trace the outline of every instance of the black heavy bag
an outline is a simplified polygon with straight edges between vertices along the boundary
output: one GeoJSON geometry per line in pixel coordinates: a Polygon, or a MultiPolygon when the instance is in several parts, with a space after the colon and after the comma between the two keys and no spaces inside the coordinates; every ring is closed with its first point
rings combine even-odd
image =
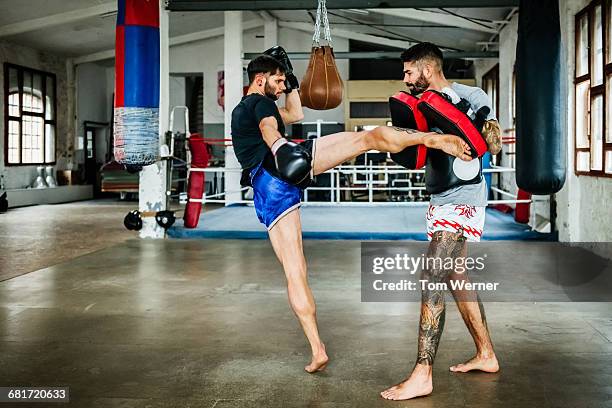
{"type": "Polygon", "coordinates": [[[561,52],[561,39],[558,0],[520,0],[516,71],[516,173],[517,185],[525,191],[540,195],[548,195],[559,191],[565,182],[566,164],[565,144],[563,126],[564,90],[561,52]]]}

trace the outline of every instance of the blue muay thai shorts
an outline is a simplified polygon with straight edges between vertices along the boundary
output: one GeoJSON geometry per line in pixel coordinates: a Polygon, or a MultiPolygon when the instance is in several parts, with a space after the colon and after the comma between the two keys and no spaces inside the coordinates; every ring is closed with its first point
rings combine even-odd
{"type": "MultiPolygon", "coordinates": [[[[250,184],[253,188],[254,194],[254,204],[257,216],[260,222],[269,230],[284,216],[293,210],[300,207],[304,189],[309,185],[312,180],[312,175],[305,182],[298,186],[289,183],[283,180],[279,176],[274,175],[272,171],[267,171],[265,161],[249,171],[250,184]]],[[[311,152],[312,157],[314,157],[315,145],[314,140],[307,140],[301,144],[311,152]]]]}
{"type": "Polygon", "coordinates": [[[272,175],[260,164],[251,170],[250,176],[254,194],[254,204],[257,216],[260,222],[269,230],[284,216],[293,210],[300,207],[303,193],[303,189],[293,185],[272,175]]]}

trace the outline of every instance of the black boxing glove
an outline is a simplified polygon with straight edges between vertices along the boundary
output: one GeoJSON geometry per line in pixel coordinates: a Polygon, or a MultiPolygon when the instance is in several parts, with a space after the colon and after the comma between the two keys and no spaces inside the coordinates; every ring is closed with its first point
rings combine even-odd
{"type": "Polygon", "coordinates": [[[297,90],[299,89],[299,82],[296,76],[292,73],[286,73],[286,77],[285,84],[286,88],[284,91],[285,94],[291,93],[294,89],[297,90]]]}
{"type": "Polygon", "coordinates": [[[306,179],[310,175],[312,159],[310,152],[302,146],[295,143],[284,138],[280,138],[272,145],[271,149],[274,159],[276,167],[281,177],[293,185],[297,185],[306,179]]]}
{"type": "Polygon", "coordinates": [[[441,94],[458,109],[464,113],[469,117],[476,128],[481,133],[483,128],[491,109],[487,106],[482,106],[479,110],[475,112],[473,111],[470,103],[464,98],[460,98],[459,102],[455,102],[451,96],[446,93],[441,94]]]}
{"type": "Polygon", "coordinates": [[[482,133],[483,129],[488,117],[491,110],[488,106],[483,106],[475,113],[475,117],[471,119],[478,131],[482,133]]]}
{"type": "Polygon", "coordinates": [[[268,55],[276,59],[283,65],[285,72],[286,79],[285,82],[286,90],[285,88],[284,93],[288,94],[294,89],[299,89],[299,82],[297,78],[293,73],[293,68],[289,58],[285,50],[280,46],[276,46],[264,51],[264,55],[268,55]]]}

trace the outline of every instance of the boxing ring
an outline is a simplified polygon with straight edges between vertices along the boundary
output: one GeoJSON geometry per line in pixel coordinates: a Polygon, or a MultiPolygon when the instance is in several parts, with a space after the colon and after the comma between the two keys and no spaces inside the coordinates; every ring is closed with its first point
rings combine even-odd
{"type": "MultiPolygon", "coordinates": [[[[362,165],[341,165],[319,176],[328,182],[322,186],[319,182],[305,190],[301,211],[304,239],[397,240],[426,240],[425,213],[429,203],[425,193],[424,170],[409,170],[397,165],[366,164],[362,165]]],[[[222,180],[227,172],[240,172],[240,168],[209,167],[203,170],[209,183],[206,194],[202,198],[203,204],[223,205],[223,207],[201,213],[197,228],[185,228],[180,218],[168,232],[169,237],[194,239],[207,238],[267,239],[267,231],[257,218],[253,207],[252,194],[250,187],[241,188],[241,200],[228,201],[225,196],[238,191],[225,191],[222,180]]],[[[548,197],[537,197],[529,199],[518,199],[516,195],[501,188],[501,174],[513,174],[515,169],[497,166],[482,170],[485,176],[491,180],[496,179],[490,189],[492,198],[488,201],[487,215],[483,240],[549,240],[549,234],[535,231],[529,225],[516,222],[511,214],[499,211],[493,207],[516,205],[527,205],[548,201],[548,197]]],[[[187,202],[187,193],[179,193],[178,197],[181,206],[187,202]]],[[[368,152],[365,157],[369,154],[381,154],[377,152],[368,152]]]]}
{"type": "MultiPolygon", "coordinates": [[[[423,179],[426,170],[409,170],[397,165],[342,165],[323,173],[330,177],[330,186],[312,186],[307,188],[304,193],[303,206],[325,206],[329,205],[342,206],[427,206],[428,202],[422,194],[409,194],[413,193],[425,193],[425,186],[423,179]],[[418,199],[415,201],[385,201],[375,200],[375,194],[384,192],[401,193],[407,193],[408,197],[418,199]],[[364,193],[367,197],[367,201],[349,201],[343,198],[348,196],[342,192],[364,193]],[[329,200],[308,200],[314,191],[324,191],[329,193],[329,200]],[[350,186],[343,186],[341,182],[342,177],[349,178],[350,186]],[[413,175],[420,175],[415,183],[413,175]]],[[[488,205],[505,204],[529,204],[535,201],[547,201],[547,199],[518,199],[516,195],[496,187],[492,187],[493,192],[509,198],[488,200],[488,205]]],[[[238,191],[217,191],[203,196],[203,203],[232,204],[252,204],[252,199],[246,198],[229,202],[225,199],[226,194],[234,193],[238,191]]],[[[207,178],[216,178],[217,174],[232,172],[240,173],[241,169],[234,169],[209,167],[203,170],[207,174],[207,178]]],[[[496,166],[483,170],[483,175],[490,174],[515,173],[515,169],[496,166]]],[[[186,193],[182,193],[179,197],[181,205],[188,201],[186,193]]],[[[248,195],[249,187],[243,187],[239,191],[248,195]]]]}

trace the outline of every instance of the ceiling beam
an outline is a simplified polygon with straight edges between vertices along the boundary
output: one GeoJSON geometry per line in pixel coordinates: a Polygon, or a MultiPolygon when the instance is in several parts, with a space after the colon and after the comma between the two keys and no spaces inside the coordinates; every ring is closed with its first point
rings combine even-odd
{"type": "Polygon", "coordinates": [[[272,22],[276,20],[276,18],[268,11],[259,11],[258,13],[263,20],[267,22],[272,22]]]}
{"type": "MultiPolygon", "coordinates": [[[[224,26],[214,28],[170,38],[169,44],[172,46],[182,45],[187,43],[205,40],[216,37],[224,36],[224,26]]],[[[74,64],[77,65],[85,63],[98,61],[115,58],[115,50],[113,49],[77,57],[74,58],[74,64]]],[[[244,31],[263,26],[263,21],[258,19],[251,20],[243,22],[243,29],[244,31]]]]}
{"type": "Polygon", "coordinates": [[[411,10],[401,9],[368,9],[369,12],[379,14],[403,18],[425,22],[436,23],[442,25],[449,26],[492,34],[496,34],[498,30],[497,28],[479,24],[453,15],[440,12],[427,11],[410,9],[411,10]]]}
{"type": "Polygon", "coordinates": [[[0,27],[0,37],[4,37],[47,28],[61,25],[97,16],[113,13],[117,11],[117,2],[106,3],[95,6],[47,16],[6,25],[0,27]]]}
{"type": "MultiPolygon", "coordinates": [[[[368,43],[387,46],[402,49],[406,49],[416,44],[415,42],[391,39],[375,35],[340,29],[336,28],[332,28],[332,36],[348,39],[356,40],[368,43]]],[[[279,27],[282,27],[306,32],[312,34],[314,30],[312,24],[308,23],[279,21],[279,27]]],[[[437,44],[441,48],[450,48],[442,44],[437,44]]],[[[462,51],[454,51],[458,53],[462,51]]]]}
{"type": "MultiPolygon", "coordinates": [[[[224,26],[215,28],[201,31],[197,32],[174,37],[170,38],[170,46],[180,45],[185,44],[191,42],[204,40],[224,35],[224,26]]],[[[243,31],[252,29],[263,26],[264,22],[258,18],[253,20],[245,21],[242,25],[243,31]]]]}
{"type": "MultiPolygon", "coordinates": [[[[340,52],[334,51],[334,55],[336,59],[395,59],[399,61],[400,57],[400,53],[396,51],[382,51],[360,52],[340,52]]],[[[443,53],[445,58],[478,59],[499,58],[499,52],[495,51],[448,51],[443,53]]],[[[293,52],[287,52],[291,60],[306,60],[310,58],[311,53],[293,52]]],[[[261,54],[259,53],[244,53],[244,60],[250,60],[261,54]]]]}
{"type": "Polygon", "coordinates": [[[115,49],[111,50],[107,50],[94,53],[77,57],[74,57],[73,61],[75,66],[78,65],[91,62],[101,61],[114,58],[115,54],[115,49]]]}
{"type": "MultiPolygon", "coordinates": [[[[405,49],[415,44],[415,43],[407,41],[390,39],[374,35],[345,30],[334,28],[332,31],[332,36],[356,40],[364,42],[388,46],[401,49],[405,49]]],[[[289,22],[279,21],[279,26],[282,27],[306,32],[311,34],[315,31],[313,25],[309,23],[289,22]]]]}
{"type": "MultiPolygon", "coordinates": [[[[494,41],[499,35],[499,34],[504,27],[508,24],[516,13],[518,13],[518,8],[514,7],[516,8],[512,8],[506,17],[503,21],[504,24],[500,25],[498,33],[491,35],[489,39],[490,42],[494,41]]],[[[489,44],[484,44],[483,43],[482,48],[483,51],[487,51],[489,46],[489,44]]]]}
{"type": "MultiPolygon", "coordinates": [[[[317,0],[241,0],[237,1],[215,0],[168,0],[168,9],[172,11],[216,11],[239,10],[301,10],[312,9],[317,10],[317,0]]],[[[376,8],[430,8],[447,7],[451,8],[482,7],[515,7],[519,6],[519,0],[334,0],[327,3],[327,9],[353,9],[376,8]]]]}

